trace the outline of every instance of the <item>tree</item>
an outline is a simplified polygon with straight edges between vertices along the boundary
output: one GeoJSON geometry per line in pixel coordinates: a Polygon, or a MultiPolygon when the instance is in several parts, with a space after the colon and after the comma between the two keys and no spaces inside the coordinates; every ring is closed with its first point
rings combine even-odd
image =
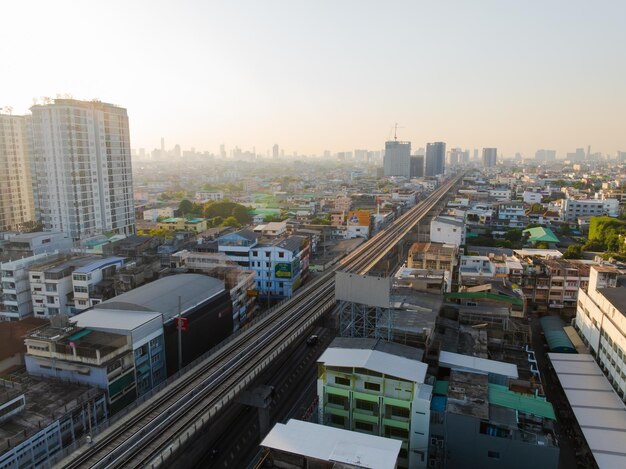
{"type": "Polygon", "coordinates": [[[523,233],[521,229],[512,229],[507,231],[504,235],[504,239],[513,243],[521,241],[523,233]]]}
{"type": "Polygon", "coordinates": [[[185,216],[185,215],[193,212],[194,204],[190,201],[187,199],[183,199],[179,204],[179,205],[178,209],[181,216],[185,216]]]}
{"type": "Polygon", "coordinates": [[[571,233],[570,226],[566,223],[562,224],[561,224],[559,228],[559,233],[562,235],[567,236],[571,233]]]}
{"type": "Polygon", "coordinates": [[[231,217],[228,217],[222,222],[220,226],[227,227],[232,227],[239,228],[242,226],[241,225],[234,216],[229,216],[231,217]]]}
{"type": "Polygon", "coordinates": [[[563,254],[563,258],[568,259],[582,259],[582,246],[580,245],[575,244],[568,246],[568,247],[563,254]]]}
{"type": "Polygon", "coordinates": [[[545,209],[543,205],[540,203],[533,203],[531,206],[531,210],[530,208],[531,213],[544,213],[545,209]]]}
{"type": "Polygon", "coordinates": [[[248,224],[251,220],[248,210],[245,206],[237,204],[237,205],[233,207],[232,212],[232,216],[236,218],[237,221],[241,224],[248,224]]]}
{"type": "Polygon", "coordinates": [[[536,227],[540,227],[541,225],[537,223],[528,223],[526,227],[526,229],[534,228],[536,227]]]}

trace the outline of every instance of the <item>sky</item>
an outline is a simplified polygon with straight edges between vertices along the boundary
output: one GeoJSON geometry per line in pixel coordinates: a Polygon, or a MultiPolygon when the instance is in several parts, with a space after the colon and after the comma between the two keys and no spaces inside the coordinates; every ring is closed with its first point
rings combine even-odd
{"type": "Polygon", "coordinates": [[[448,148],[498,147],[499,153],[532,156],[537,148],[555,149],[560,157],[579,146],[611,154],[626,148],[626,1],[530,0],[519,2],[497,0],[419,1],[318,0],[314,1],[241,0],[215,1],[188,0],[20,1],[3,2],[0,35],[0,108],[11,105],[14,114],[26,113],[36,97],[69,94],[78,99],[96,98],[128,108],[132,147],[158,148],[162,136],[168,149],[177,144],[218,153],[220,144],[265,153],[276,142],[288,153],[306,154],[383,148],[398,122],[398,137],[418,148],[432,141],[446,141],[448,148]]]}

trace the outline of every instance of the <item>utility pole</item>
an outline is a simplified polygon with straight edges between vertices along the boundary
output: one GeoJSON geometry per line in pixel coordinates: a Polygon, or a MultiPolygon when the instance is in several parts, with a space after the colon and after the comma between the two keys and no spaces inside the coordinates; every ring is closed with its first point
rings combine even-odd
{"type": "Polygon", "coordinates": [[[180,371],[182,368],[183,359],[182,361],[182,315],[181,296],[178,296],[178,318],[177,322],[178,336],[178,370],[180,371]]]}

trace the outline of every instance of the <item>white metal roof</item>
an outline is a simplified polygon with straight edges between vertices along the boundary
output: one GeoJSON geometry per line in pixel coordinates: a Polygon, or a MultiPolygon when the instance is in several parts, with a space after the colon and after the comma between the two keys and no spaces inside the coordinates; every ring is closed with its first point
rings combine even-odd
{"type": "Polygon", "coordinates": [[[515,379],[519,378],[517,366],[514,364],[476,357],[454,353],[453,352],[441,351],[439,357],[439,365],[448,368],[464,371],[480,372],[488,374],[489,373],[500,375],[515,379]]]}
{"type": "Polygon", "coordinates": [[[600,469],[626,468],[626,407],[614,390],[591,355],[585,354],[573,354],[549,353],[548,355],[580,427],[600,469]]]}
{"type": "Polygon", "coordinates": [[[425,363],[412,359],[392,354],[370,349],[334,347],[329,347],[317,361],[329,366],[348,367],[356,367],[363,368],[387,375],[389,375],[409,381],[417,383],[424,383],[427,367],[425,363]]]}
{"type": "Polygon", "coordinates": [[[316,424],[292,419],[285,424],[277,423],[262,442],[261,446],[325,461],[342,463],[361,468],[384,469],[395,469],[401,446],[401,441],[316,424]]]}
{"type": "Polygon", "coordinates": [[[80,327],[92,328],[96,329],[112,331],[119,331],[122,333],[132,331],[157,318],[157,325],[162,325],[162,313],[143,311],[136,311],[105,309],[92,309],[76,315],[69,319],[80,327]]]}

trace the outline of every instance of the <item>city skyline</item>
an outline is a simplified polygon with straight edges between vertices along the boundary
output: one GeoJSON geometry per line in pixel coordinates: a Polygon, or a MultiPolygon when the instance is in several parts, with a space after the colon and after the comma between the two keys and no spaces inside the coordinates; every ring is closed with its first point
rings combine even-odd
{"type": "Polygon", "coordinates": [[[0,33],[0,45],[9,73],[3,75],[0,91],[0,107],[11,106],[14,114],[26,113],[34,97],[69,93],[77,99],[92,99],[121,104],[129,110],[133,148],[157,148],[159,138],[218,153],[219,146],[270,149],[277,142],[286,153],[322,154],[325,149],[382,148],[380,143],[393,137],[394,122],[399,122],[398,137],[422,147],[428,141],[446,141],[449,148],[497,147],[506,156],[519,151],[529,158],[540,148],[555,149],[559,157],[581,146],[612,155],[626,147],[619,116],[626,103],[626,93],[619,80],[626,70],[626,59],[618,48],[626,39],[620,20],[626,14],[626,5],[617,1],[599,8],[585,2],[561,2],[503,5],[498,3],[433,5],[401,2],[394,5],[350,2],[301,6],[279,2],[212,4],[190,1],[180,6],[139,2],[124,6],[125,15],[118,15],[118,8],[94,11],[88,4],[29,2],[6,5],[10,21],[0,33]],[[32,38],[46,37],[45,43],[30,38],[24,31],[35,31],[32,38]],[[57,54],[71,44],[71,55],[57,54]]]}

